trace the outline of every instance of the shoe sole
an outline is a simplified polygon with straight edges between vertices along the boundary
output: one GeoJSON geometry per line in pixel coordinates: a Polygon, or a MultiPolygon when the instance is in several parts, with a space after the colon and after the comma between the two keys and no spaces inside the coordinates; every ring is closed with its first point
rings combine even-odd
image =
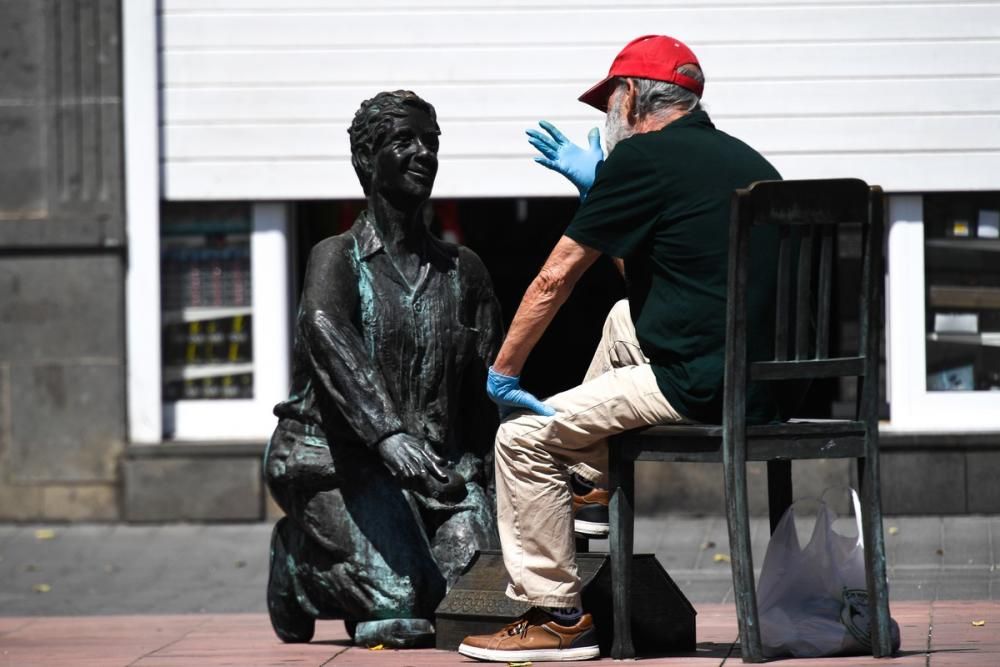
{"type": "Polygon", "coordinates": [[[574,522],[574,532],[588,536],[604,537],[609,535],[609,524],[605,523],[597,523],[576,519],[574,522]]]}
{"type": "Polygon", "coordinates": [[[506,650],[487,649],[461,644],[458,649],[459,653],[467,657],[485,661],[517,663],[539,661],[580,661],[592,659],[599,657],[600,651],[598,646],[590,646],[565,649],[506,650]]]}

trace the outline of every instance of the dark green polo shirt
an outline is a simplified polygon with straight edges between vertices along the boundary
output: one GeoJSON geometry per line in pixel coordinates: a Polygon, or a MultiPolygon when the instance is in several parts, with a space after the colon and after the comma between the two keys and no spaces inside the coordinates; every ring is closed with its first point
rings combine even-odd
{"type": "MultiPolygon", "coordinates": [[[[768,161],[748,145],[716,129],[703,110],[686,115],[657,131],[635,135],[619,143],[598,171],[594,185],[566,231],[566,235],[584,245],[625,260],[630,306],[641,348],[649,359],[664,397],[684,416],[702,422],[719,423],[722,414],[728,235],[732,191],[759,180],[780,179],[780,175],[768,161]]],[[[751,243],[752,262],[748,290],[748,353],[751,360],[767,358],[773,348],[774,288],[778,235],[771,229],[755,230],[751,243]]],[[[776,404],[766,383],[752,386],[748,398],[748,418],[757,424],[779,418],[776,404]]]]}

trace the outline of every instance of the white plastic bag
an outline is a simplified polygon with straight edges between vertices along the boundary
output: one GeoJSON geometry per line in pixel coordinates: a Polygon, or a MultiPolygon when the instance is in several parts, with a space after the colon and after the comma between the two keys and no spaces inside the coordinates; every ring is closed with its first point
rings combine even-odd
{"type": "MultiPolygon", "coordinates": [[[[758,588],[758,605],[762,643],[765,656],[813,657],[871,653],[870,624],[859,501],[856,491],[851,489],[857,532],[855,537],[842,535],[834,531],[835,514],[821,498],[816,523],[810,540],[804,549],[800,547],[795,525],[795,504],[786,511],[771,537],[763,563],[758,588]]],[[[898,649],[900,641],[898,624],[891,620],[893,650],[898,649]]]]}

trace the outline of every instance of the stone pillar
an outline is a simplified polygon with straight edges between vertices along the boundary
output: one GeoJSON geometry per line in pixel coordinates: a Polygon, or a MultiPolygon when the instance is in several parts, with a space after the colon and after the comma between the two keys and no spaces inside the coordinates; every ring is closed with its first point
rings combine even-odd
{"type": "Polygon", "coordinates": [[[112,519],[118,517],[117,486],[118,459],[125,442],[124,298],[125,234],[123,203],[120,4],[118,0],[0,0],[0,191],[0,519],[112,519]]]}

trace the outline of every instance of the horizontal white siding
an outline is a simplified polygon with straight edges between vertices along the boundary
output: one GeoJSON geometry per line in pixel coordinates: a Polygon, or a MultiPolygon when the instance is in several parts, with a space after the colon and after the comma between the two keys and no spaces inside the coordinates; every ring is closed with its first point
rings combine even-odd
{"type": "MultiPolygon", "coordinates": [[[[165,12],[170,14],[201,13],[219,11],[247,11],[281,13],[289,10],[318,12],[363,11],[388,11],[411,10],[425,8],[433,10],[446,9],[459,9],[465,12],[507,10],[529,10],[533,11],[574,9],[621,10],[645,9],[666,7],[682,9],[699,9],[723,7],[752,8],[830,6],[857,6],[865,3],[854,0],[691,0],[685,2],[670,0],[659,2],[644,0],[610,2],[606,0],[434,0],[430,2],[415,0],[283,0],[279,2],[275,0],[170,0],[165,12]]],[[[875,4],[883,6],[911,6],[942,5],[941,0],[884,0],[875,4]]],[[[991,4],[986,0],[973,0],[961,4],[991,4]]]]}
{"type": "Polygon", "coordinates": [[[164,0],[161,4],[165,192],[168,199],[263,199],[357,197],[361,193],[350,165],[346,129],[360,101],[383,89],[412,88],[436,106],[443,132],[437,196],[571,195],[574,189],[559,177],[534,165],[522,131],[543,117],[553,121],[579,142],[604,117],[574,99],[605,73],[617,49],[636,35],[659,31],[681,37],[697,51],[708,77],[704,100],[718,126],[762,150],[788,178],[856,175],[893,191],[1000,189],[1000,2],[817,2],[713,0],[709,2],[625,2],[550,0],[546,2],[446,0],[421,3],[386,0],[164,0]]]}
{"type": "MultiPolygon", "coordinates": [[[[983,27],[969,21],[970,12],[960,7],[946,12],[939,6],[912,6],[828,7],[816,6],[659,8],[623,9],[612,4],[583,13],[572,10],[518,9],[472,12],[461,9],[433,11],[397,11],[392,13],[358,12],[347,15],[342,12],[219,13],[167,14],[163,23],[164,36],[172,48],[284,48],[405,47],[412,44],[468,44],[473,46],[558,43],[583,45],[607,42],[609,33],[628,33],[636,28],[637,16],[649,25],[683,25],[685,39],[693,43],[759,43],[790,42],[935,39],[946,33],[950,38],[977,38],[983,36],[983,27]]],[[[976,19],[994,26],[1000,25],[1000,7],[974,7],[976,19]]]]}

